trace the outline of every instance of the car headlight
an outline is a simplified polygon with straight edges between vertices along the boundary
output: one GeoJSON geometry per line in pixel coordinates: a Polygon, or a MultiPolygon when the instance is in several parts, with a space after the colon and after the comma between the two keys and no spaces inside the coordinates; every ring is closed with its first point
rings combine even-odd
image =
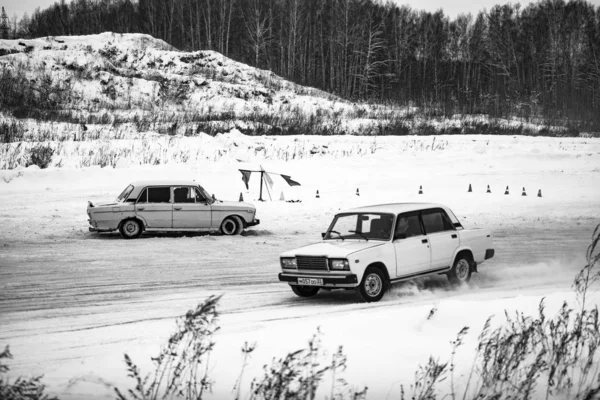
{"type": "Polygon", "coordinates": [[[297,269],[297,265],[296,260],[295,258],[282,258],[280,259],[281,263],[281,267],[287,269],[297,269]]]}
{"type": "Polygon", "coordinates": [[[349,270],[349,264],[348,260],[344,259],[330,259],[329,261],[329,265],[331,270],[349,270]]]}

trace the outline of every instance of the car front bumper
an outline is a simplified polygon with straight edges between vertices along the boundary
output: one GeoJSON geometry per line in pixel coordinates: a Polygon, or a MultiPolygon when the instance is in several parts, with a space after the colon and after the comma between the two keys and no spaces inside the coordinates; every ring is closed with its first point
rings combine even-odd
{"type": "Polygon", "coordinates": [[[260,224],[260,220],[258,219],[254,219],[253,221],[249,222],[246,223],[248,227],[253,226],[259,225],[260,224]]]}
{"type": "Polygon", "coordinates": [[[293,285],[298,285],[298,278],[302,278],[323,279],[323,285],[319,287],[338,288],[347,288],[356,287],[358,284],[357,276],[353,274],[347,275],[331,275],[307,274],[308,275],[293,273],[283,272],[278,274],[279,281],[286,282],[293,285]]]}

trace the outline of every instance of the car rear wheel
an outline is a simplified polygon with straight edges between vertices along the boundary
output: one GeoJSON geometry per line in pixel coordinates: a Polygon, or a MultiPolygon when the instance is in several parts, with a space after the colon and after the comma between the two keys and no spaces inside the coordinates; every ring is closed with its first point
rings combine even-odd
{"type": "MultiPolygon", "coordinates": [[[[235,235],[240,233],[241,232],[240,227],[241,222],[240,222],[238,218],[234,216],[231,216],[224,219],[221,225],[220,230],[223,235],[235,235]]],[[[242,230],[244,226],[241,226],[242,230]]]]}
{"type": "Polygon", "coordinates": [[[449,280],[452,284],[456,285],[465,284],[469,282],[471,277],[472,271],[472,265],[473,261],[471,256],[466,254],[460,254],[455,260],[454,264],[452,268],[447,274],[449,280]]]}
{"type": "Polygon", "coordinates": [[[297,296],[302,297],[310,297],[314,296],[318,293],[320,288],[318,287],[310,286],[290,285],[290,286],[292,290],[297,296]]]}
{"type": "Polygon", "coordinates": [[[132,239],[137,238],[141,235],[142,231],[142,227],[140,222],[134,219],[129,219],[121,223],[119,230],[122,236],[126,239],[132,239]]]}
{"type": "Polygon", "coordinates": [[[383,297],[387,285],[384,274],[377,268],[369,268],[365,273],[361,282],[358,288],[358,293],[362,300],[366,302],[377,302],[383,297]]]}

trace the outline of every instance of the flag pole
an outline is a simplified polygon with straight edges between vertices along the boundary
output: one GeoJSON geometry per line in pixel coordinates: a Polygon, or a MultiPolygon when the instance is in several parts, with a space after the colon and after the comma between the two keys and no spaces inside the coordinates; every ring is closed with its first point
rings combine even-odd
{"type": "Polygon", "coordinates": [[[260,201],[265,201],[262,198],[263,179],[263,177],[264,171],[260,171],[261,173],[260,189],[259,200],[260,201]]]}
{"type": "Polygon", "coordinates": [[[269,197],[272,202],[272,199],[269,188],[269,187],[268,183],[266,186],[265,184],[265,187],[269,196],[269,197]]]}

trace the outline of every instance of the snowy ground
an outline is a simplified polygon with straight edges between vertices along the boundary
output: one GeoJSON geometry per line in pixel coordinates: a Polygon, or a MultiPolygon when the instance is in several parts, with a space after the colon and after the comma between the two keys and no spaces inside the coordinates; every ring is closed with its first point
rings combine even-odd
{"type": "MultiPolygon", "coordinates": [[[[344,375],[353,387],[369,386],[369,399],[399,398],[400,384],[409,385],[419,364],[425,364],[430,354],[446,360],[450,354],[450,342],[464,325],[472,328],[458,357],[459,375],[470,369],[471,350],[487,316],[494,315],[497,323],[503,320],[504,310],[535,311],[541,298],[545,296],[549,315],[564,301],[575,302],[570,285],[576,272],[584,265],[584,255],[594,228],[600,221],[600,139],[464,136],[425,137],[303,137],[249,138],[221,135],[215,138],[240,151],[219,158],[197,157],[184,164],[173,162],[157,166],[131,165],[126,168],[75,168],[0,170],[0,345],[9,344],[14,355],[9,376],[43,374],[51,392],[65,399],[114,398],[110,386],[130,386],[123,361],[125,351],[149,373],[151,359],[175,327],[175,318],[213,294],[222,294],[220,326],[209,374],[216,382],[210,399],[233,398],[232,389],[242,365],[241,348],[246,341],[258,343],[244,375],[243,393],[248,393],[251,378],[260,376],[263,364],[303,347],[320,326],[324,347],[331,352],[343,344],[349,366],[344,375]],[[466,227],[488,226],[494,231],[496,257],[481,265],[469,288],[451,289],[442,276],[394,286],[379,304],[363,304],[353,292],[323,293],[312,299],[297,299],[285,284],[277,282],[279,252],[318,240],[336,211],[343,208],[370,204],[421,200],[444,203],[451,207],[466,227]],[[124,241],[116,234],[97,235],[87,232],[86,201],[112,200],[130,181],[157,177],[194,178],[218,198],[238,200],[239,194],[256,205],[261,224],[236,237],[193,234],[151,234],[134,241],[124,241]],[[268,171],[286,173],[303,186],[291,188],[275,175],[270,201],[258,202],[258,177],[253,176],[247,191],[236,168],[260,165],[268,171]],[[264,152],[244,153],[239,140],[269,142],[264,152]],[[311,151],[295,159],[281,156],[299,143],[311,151]],[[286,200],[297,199],[300,203],[280,202],[282,193],[286,200]],[[511,195],[502,194],[508,185],[511,195]],[[425,194],[417,195],[420,184],[425,194]],[[470,183],[474,193],[466,193],[470,183]]],[[[320,398],[329,394],[326,380],[320,398]]]]}

